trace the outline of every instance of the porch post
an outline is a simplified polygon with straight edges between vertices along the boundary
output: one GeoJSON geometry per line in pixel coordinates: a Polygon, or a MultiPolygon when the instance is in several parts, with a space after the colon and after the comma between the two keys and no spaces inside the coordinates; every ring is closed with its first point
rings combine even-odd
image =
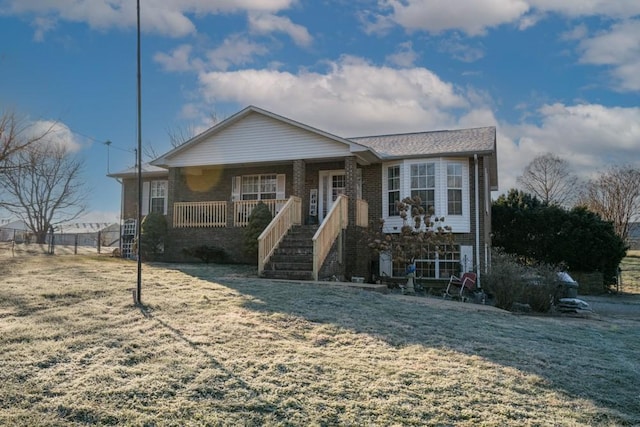
{"type": "Polygon", "coordinates": [[[305,164],[304,160],[298,160],[293,160],[293,189],[292,187],[293,194],[291,195],[299,197],[304,200],[305,176],[305,164]]]}
{"type": "Polygon", "coordinates": [[[345,157],[345,194],[349,197],[348,210],[348,220],[350,226],[355,224],[356,214],[357,185],[357,165],[355,156],[345,157]]]}
{"type": "Polygon", "coordinates": [[[173,206],[176,201],[176,197],[178,190],[178,186],[180,182],[181,174],[181,168],[170,168],[168,176],[167,193],[167,208],[166,219],[168,228],[170,229],[174,228],[174,219],[173,206]]]}
{"type": "Polygon", "coordinates": [[[293,176],[292,195],[301,198],[301,210],[302,212],[301,223],[304,224],[306,223],[306,218],[304,213],[308,211],[308,200],[305,196],[306,165],[304,160],[297,159],[293,161],[293,176]]]}
{"type": "Polygon", "coordinates": [[[357,238],[355,234],[356,209],[357,201],[357,164],[355,156],[350,156],[345,158],[345,193],[348,197],[348,225],[345,238],[343,242],[345,249],[343,256],[343,260],[345,260],[345,275],[348,277],[352,276],[356,265],[356,260],[358,252],[357,243],[357,238]]]}

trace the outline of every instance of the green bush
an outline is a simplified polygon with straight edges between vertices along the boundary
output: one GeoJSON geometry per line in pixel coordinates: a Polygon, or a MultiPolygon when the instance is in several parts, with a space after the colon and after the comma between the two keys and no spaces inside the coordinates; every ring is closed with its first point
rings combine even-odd
{"type": "Polygon", "coordinates": [[[248,224],[244,231],[244,246],[246,254],[253,256],[257,261],[258,251],[258,238],[260,235],[273,219],[271,212],[266,204],[259,202],[253,210],[249,218],[248,224]]]}
{"type": "Polygon", "coordinates": [[[228,262],[228,256],[225,250],[221,248],[213,246],[205,245],[202,245],[191,248],[186,248],[182,250],[186,255],[194,257],[199,259],[205,263],[208,264],[212,262],[217,263],[224,263],[228,262]]]}
{"type": "Polygon", "coordinates": [[[522,265],[520,261],[516,255],[497,251],[492,257],[492,263],[490,272],[483,275],[483,287],[493,300],[496,307],[512,311],[517,304],[528,306],[533,312],[547,312],[551,310],[553,300],[559,284],[555,270],[547,265],[529,266],[522,265]]]}
{"type": "Polygon", "coordinates": [[[568,210],[555,206],[546,206],[534,197],[516,190],[510,190],[506,196],[501,195],[492,207],[492,229],[494,234],[493,246],[503,248],[505,252],[515,254],[521,261],[532,264],[564,265],[571,271],[588,273],[597,272],[602,273],[605,285],[614,285],[618,267],[627,252],[624,243],[616,234],[612,224],[601,219],[598,215],[580,207],[568,210]]]}
{"type": "Polygon", "coordinates": [[[485,290],[491,297],[496,307],[507,310],[511,310],[515,302],[519,301],[524,292],[526,269],[518,263],[514,255],[498,252],[492,256],[491,270],[482,276],[482,283],[485,290]]]}
{"type": "Polygon", "coordinates": [[[558,289],[559,281],[556,271],[547,265],[539,265],[539,266],[527,268],[529,280],[525,280],[520,299],[518,302],[529,305],[532,311],[544,313],[550,311],[553,303],[553,300],[558,289]]]}
{"type": "Polygon", "coordinates": [[[143,260],[156,260],[164,251],[165,240],[168,232],[167,222],[165,216],[159,213],[149,213],[143,220],[141,224],[141,243],[140,251],[143,260]]]}

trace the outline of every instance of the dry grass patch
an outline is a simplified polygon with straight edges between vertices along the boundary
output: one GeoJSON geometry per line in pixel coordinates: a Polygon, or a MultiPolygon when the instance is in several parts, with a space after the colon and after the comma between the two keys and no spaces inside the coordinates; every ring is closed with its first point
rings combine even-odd
{"type": "Polygon", "coordinates": [[[626,257],[622,260],[621,266],[622,286],[621,291],[625,293],[636,294],[640,294],[640,250],[629,250],[626,257]]]}
{"type": "Polygon", "coordinates": [[[79,425],[83,424],[176,425],[639,425],[640,330],[637,318],[602,320],[516,316],[495,310],[465,310],[461,303],[429,304],[427,300],[345,289],[341,287],[257,280],[253,271],[231,267],[195,265],[145,265],[143,269],[143,310],[133,307],[130,289],[135,286],[135,263],[110,258],[39,255],[0,259],[0,425],[79,425]]]}

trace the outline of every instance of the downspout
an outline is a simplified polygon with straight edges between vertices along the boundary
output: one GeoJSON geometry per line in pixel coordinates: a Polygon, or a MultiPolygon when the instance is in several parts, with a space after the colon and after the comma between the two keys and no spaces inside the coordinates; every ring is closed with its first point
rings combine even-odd
{"type": "Polygon", "coordinates": [[[477,263],[477,285],[480,289],[481,285],[480,251],[480,220],[479,209],[480,211],[479,202],[479,168],[478,155],[474,154],[474,181],[475,189],[474,187],[475,205],[475,259],[477,263]]]}

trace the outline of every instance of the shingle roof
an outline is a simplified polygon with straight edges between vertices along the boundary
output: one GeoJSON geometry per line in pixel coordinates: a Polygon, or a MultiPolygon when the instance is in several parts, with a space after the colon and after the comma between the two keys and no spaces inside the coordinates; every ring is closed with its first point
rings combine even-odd
{"type": "MultiPolygon", "coordinates": [[[[168,169],[152,165],[148,163],[142,163],[142,173],[146,176],[161,176],[168,175],[168,169]]],[[[114,172],[107,175],[107,176],[117,178],[125,178],[136,177],[138,169],[136,165],[127,169],[118,172],[114,172]]]]}
{"type": "Polygon", "coordinates": [[[402,134],[347,138],[350,140],[373,149],[381,156],[387,158],[440,155],[445,154],[460,154],[490,152],[495,150],[496,127],[483,127],[468,129],[436,131],[402,134]]]}

